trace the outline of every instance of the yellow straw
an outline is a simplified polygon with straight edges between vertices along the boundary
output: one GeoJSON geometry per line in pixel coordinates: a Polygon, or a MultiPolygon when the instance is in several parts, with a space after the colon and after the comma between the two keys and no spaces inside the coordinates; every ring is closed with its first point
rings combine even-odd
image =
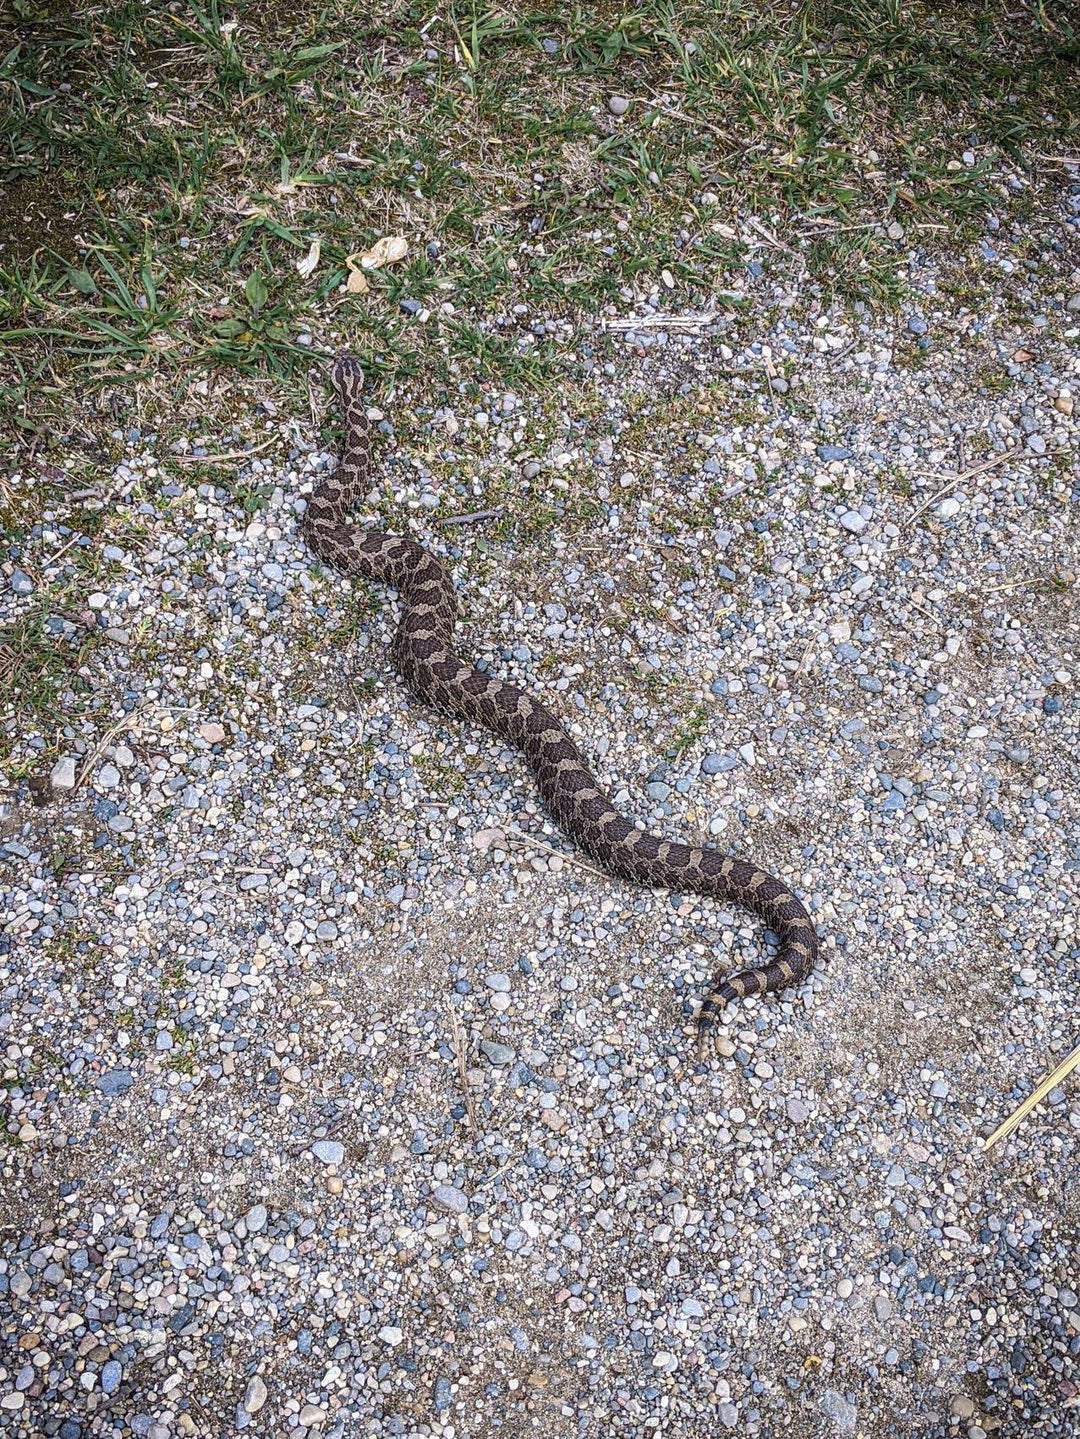
{"type": "Polygon", "coordinates": [[[1060,1064],[1042,1080],[1038,1086],[1002,1124],[982,1142],[985,1151],[995,1143],[1013,1132],[1027,1115],[1063,1080],[1080,1064],[1080,1046],[1076,1047],[1060,1064]]]}

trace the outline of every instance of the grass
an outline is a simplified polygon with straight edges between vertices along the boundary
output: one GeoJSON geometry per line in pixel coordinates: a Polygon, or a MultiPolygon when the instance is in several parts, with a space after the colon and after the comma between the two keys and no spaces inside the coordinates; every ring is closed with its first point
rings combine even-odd
{"type": "MultiPolygon", "coordinates": [[[[65,639],[62,634],[52,632],[41,609],[35,609],[0,630],[0,692],[9,697],[16,715],[31,723],[37,716],[47,725],[54,725],[60,708],[70,713],[72,704],[61,706],[59,702],[62,690],[84,686],[77,673],[88,657],[95,643],[93,634],[81,628],[73,639],[65,639]]],[[[0,735],[0,761],[7,758],[7,743],[0,735]]]]}
{"type": "Polygon", "coordinates": [[[0,48],[0,184],[0,398],[27,443],[38,446],[69,423],[71,396],[152,379],[165,390],[192,373],[228,369],[286,384],[322,349],[348,342],[389,385],[421,373],[433,385],[541,384],[559,371],[561,343],[531,333],[531,316],[588,312],[668,270],[680,304],[743,279],[746,263],[805,267],[819,284],[886,303],[898,299],[901,247],[885,233],[891,223],[955,237],[993,206],[1038,204],[1040,155],[1076,152],[1080,105],[1074,69],[1080,45],[1065,8],[975,1],[964,8],[887,0],[771,6],[739,1],[491,9],[317,0],[305,9],[263,3],[227,10],[215,0],[71,6],[16,0],[0,48]],[[369,273],[367,294],[348,293],[349,257],[396,233],[411,246],[402,263],[369,273]],[[1014,196],[1007,175],[1034,165],[1031,184],[1014,196]],[[406,316],[400,300],[417,300],[430,318],[406,316]],[[317,239],[320,256],[309,274],[298,268],[317,239]],[[630,102],[617,119],[607,103],[614,94],[630,102]]]}
{"type": "MultiPolygon", "coordinates": [[[[668,308],[723,307],[740,327],[768,323],[769,313],[725,294],[790,277],[812,304],[836,293],[890,306],[901,300],[908,251],[945,245],[957,261],[956,296],[976,304],[962,260],[991,209],[1001,221],[1054,212],[1061,157],[1080,151],[1078,36],[1066,7],[976,0],[960,9],[919,0],[765,5],[744,0],[674,3],[422,7],[416,0],[317,0],[304,10],[261,0],[230,10],[213,0],[139,0],[85,6],[13,0],[0,20],[0,417],[12,463],[0,483],[0,521],[9,560],[35,572],[33,601],[0,632],[0,677],[7,732],[35,727],[54,745],[59,723],[83,703],[90,631],[56,635],[49,616],[78,610],[88,589],[107,579],[99,545],[68,545],[67,579],[40,584],[34,562],[41,531],[55,524],[137,549],[139,499],[161,502],[153,480],[120,500],[102,490],[102,472],[125,451],[115,426],[153,430],[167,470],[169,441],[204,425],[211,449],[249,441],[257,404],[305,423],[309,369],[342,345],[360,353],[380,399],[411,394],[394,418],[401,444],[421,443],[433,470],[444,464],[431,415],[448,398],[459,408],[495,385],[529,393],[560,430],[562,410],[611,426],[587,385],[573,390],[587,342],[578,320],[662,288],[668,308]],[[399,262],[363,272],[357,257],[391,235],[409,244],[399,262]]],[[[526,482],[515,464],[490,473],[481,503],[501,512],[473,542],[474,569],[494,546],[546,547],[552,529],[586,531],[600,513],[589,462],[526,482]]],[[[621,438],[646,461],[657,424],[707,425],[709,393],[645,396],[621,438]]],[[[185,481],[225,484],[248,519],[265,509],[273,485],[210,465],[185,470],[185,481]]],[[[656,526],[713,527],[714,497],[672,494],[649,502],[656,526]]],[[[763,387],[723,376],[727,419],[752,424],[769,399],[763,387]]],[[[366,620],[372,600],[358,594],[334,643],[344,645],[366,620]]],[[[466,435],[451,478],[468,509],[471,483],[466,435]]],[[[149,664],[157,641],[138,629],[128,657],[149,664]]],[[[619,491],[623,504],[644,503],[644,483],[619,491]]],[[[697,739],[692,717],[674,739],[677,750],[697,739]]],[[[398,522],[390,490],[376,508],[398,522]]],[[[913,342],[897,362],[925,363],[913,342]]],[[[1048,259],[1031,247],[1027,268],[1048,259]]]]}

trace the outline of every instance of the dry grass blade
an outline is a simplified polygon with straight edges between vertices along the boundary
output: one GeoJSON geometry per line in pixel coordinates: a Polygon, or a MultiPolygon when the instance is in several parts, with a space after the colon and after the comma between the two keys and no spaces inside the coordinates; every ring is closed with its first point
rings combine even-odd
{"type": "Polygon", "coordinates": [[[1032,1110],[1036,1108],[1049,1093],[1054,1088],[1064,1080],[1080,1063],[1080,1045],[1078,1045],[1059,1065],[1044,1078],[1036,1088],[1006,1120],[990,1135],[983,1140],[983,1150],[989,1150],[993,1145],[1013,1132],[1032,1110]]]}
{"type": "Polygon", "coordinates": [[[182,454],[171,456],[174,462],[184,464],[215,464],[242,460],[266,450],[276,442],[280,437],[274,436],[266,441],[249,449],[233,451],[214,455],[202,455],[182,454]]]}
{"type": "Polygon", "coordinates": [[[569,854],[543,843],[520,831],[505,831],[505,842],[514,844],[519,848],[527,848],[544,852],[558,858],[564,862],[603,879],[610,879],[611,875],[584,862],[569,854]]]}
{"type": "Polygon", "coordinates": [[[1014,451],[1006,451],[953,476],[945,487],[917,507],[908,518],[912,521],[939,501],[944,498],[961,483],[1010,459],[1017,458],[1014,451]]]}

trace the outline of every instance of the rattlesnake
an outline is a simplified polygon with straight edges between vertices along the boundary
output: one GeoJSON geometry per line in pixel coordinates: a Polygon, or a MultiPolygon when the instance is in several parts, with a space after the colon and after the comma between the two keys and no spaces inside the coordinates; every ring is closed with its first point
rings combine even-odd
{"type": "Polygon", "coordinates": [[[806,976],[817,957],[817,934],[804,906],[786,885],[753,863],[726,856],[713,848],[668,841],[642,830],[615,810],[562,725],[543,704],[516,686],[479,671],[460,658],[452,648],[457,609],[452,579],[441,563],[413,539],[351,528],[346,514],[368,489],[370,470],[368,421],[361,399],[363,372],[355,359],[343,355],[335,364],[334,373],[347,431],[340,465],[311,494],[301,521],[302,534],[316,556],[346,576],[383,583],[399,590],[404,611],[391,648],[394,666],[408,685],[423,701],[494,732],[521,751],[532,768],[542,798],[557,825],[614,876],[648,886],[736,901],[764,918],[781,936],[781,949],[775,961],[728,976],[718,974],[698,1013],[699,1053],[718,1013],[732,1000],[794,985],[806,976]]]}

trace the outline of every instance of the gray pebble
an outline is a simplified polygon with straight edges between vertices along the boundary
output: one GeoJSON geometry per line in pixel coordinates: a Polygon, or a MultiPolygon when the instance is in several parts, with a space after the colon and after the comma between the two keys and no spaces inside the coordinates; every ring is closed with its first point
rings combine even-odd
{"type": "Polygon", "coordinates": [[[740,762],[732,755],[709,754],[701,761],[700,770],[704,775],[714,775],[727,772],[737,768],[740,762]]]}
{"type": "Polygon", "coordinates": [[[324,1139],[318,1141],[312,1145],[312,1154],[323,1163],[336,1165],[342,1163],[345,1153],[343,1143],[324,1139]]]}
{"type": "Polygon", "coordinates": [[[629,110],[629,100],[622,96],[614,95],[609,97],[607,102],[609,111],[616,116],[622,116],[629,110]]]}
{"type": "Polygon", "coordinates": [[[835,1432],[839,1434],[855,1433],[857,1421],[857,1408],[835,1389],[826,1389],[822,1393],[818,1402],[819,1408],[832,1422],[835,1432]]]}
{"type": "Polygon", "coordinates": [[[435,1201],[451,1212],[458,1214],[463,1214],[467,1212],[469,1204],[468,1196],[461,1190],[450,1185],[440,1184],[433,1189],[432,1194],[435,1201]]]}
{"type": "Polygon", "coordinates": [[[249,1382],[246,1388],[243,1403],[243,1407],[247,1414],[254,1416],[262,1409],[268,1398],[267,1388],[261,1376],[255,1374],[249,1382]]]}
{"type": "Polygon", "coordinates": [[[502,1066],[510,1064],[514,1058],[514,1051],[510,1046],[484,1039],[480,1044],[480,1049],[494,1066],[502,1066]]]}
{"type": "Polygon", "coordinates": [[[63,756],[54,763],[50,775],[50,784],[54,789],[63,790],[69,790],[74,788],[77,776],[77,763],[74,756],[63,756]]]}
{"type": "Polygon", "coordinates": [[[256,1204],[244,1214],[244,1222],[249,1234],[255,1234],[260,1232],[267,1226],[268,1212],[266,1207],[261,1204],[256,1204]]]}

